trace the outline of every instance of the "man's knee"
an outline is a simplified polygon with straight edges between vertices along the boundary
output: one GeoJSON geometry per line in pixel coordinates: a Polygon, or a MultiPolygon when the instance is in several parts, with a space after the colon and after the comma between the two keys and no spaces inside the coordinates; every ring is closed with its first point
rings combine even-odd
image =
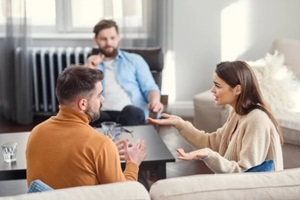
{"type": "Polygon", "coordinates": [[[139,117],[143,116],[143,119],[145,115],[144,114],[143,110],[140,108],[132,105],[128,105],[124,107],[122,111],[123,112],[125,112],[131,115],[132,115],[141,116],[139,117]]]}
{"type": "Polygon", "coordinates": [[[138,107],[131,105],[129,105],[125,107],[124,106],[123,110],[122,110],[118,120],[120,124],[125,125],[140,125],[145,124],[145,115],[142,109],[138,107]]]}

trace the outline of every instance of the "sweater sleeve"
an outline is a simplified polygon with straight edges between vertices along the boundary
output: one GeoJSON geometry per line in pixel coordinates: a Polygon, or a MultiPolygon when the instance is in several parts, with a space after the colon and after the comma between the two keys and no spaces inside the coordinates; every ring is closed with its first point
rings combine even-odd
{"type": "Polygon", "coordinates": [[[209,148],[215,151],[219,150],[220,142],[222,135],[224,125],[222,128],[220,128],[212,133],[208,133],[202,130],[199,130],[194,127],[190,122],[186,121],[180,121],[175,127],[179,132],[181,136],[195,148],[199,149],[204,148],[209,148]]]}
{"type": "Polygon", "coordinates": [[[230,148],[230,151],[227,150],[226,154],[226,158],[220,155],[218,152],[210,151],[207,157],[203,159],[203,160],[210,169],[217,173],[226,173],[241,172],[251,167],[261,164],[266,158],[270,147],[271,131],[274,131],[274,127],[271,121],[265,113],[261,111],[252,111],[240,121],[239,127],[232,137],[229,146],[232,145],[236,146],[236,148],[230,148]]]}
{"type": "Polygon", "coordinates": [[[125,181],[128,180],[135,181],[137,180],[138,172],[138,167],[135,163],[129,162],[126,163],[126,167],[124,173],[123,173],[120,162],[120,159],[117,148],[113,142],[109,139],[108,139],[99,150],[98,156],[96,158],[96,169],[98,180],[100,184],[108,183],[125,181]]]}

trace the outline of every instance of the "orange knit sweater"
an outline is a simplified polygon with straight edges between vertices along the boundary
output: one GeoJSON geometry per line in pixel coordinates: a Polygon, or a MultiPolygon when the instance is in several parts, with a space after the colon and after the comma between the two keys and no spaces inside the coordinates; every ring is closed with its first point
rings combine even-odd
{"type": "Polygon", "coordinates": [[[55,189],[62,188],[89,185],[93,185],[131,180],[137,180],[138,167],[135,163],[127,162],[125,170],[123,174],[121,167],[117,148],[111,139],[98,132],[89,125],[89,117],[85,114],[69,108],[61,107],[59,113],[35,127],[32,131],[29,137],[26,150],[27,168],[27,180],[28,186],[32,180],[39,179],[55,189]]]}

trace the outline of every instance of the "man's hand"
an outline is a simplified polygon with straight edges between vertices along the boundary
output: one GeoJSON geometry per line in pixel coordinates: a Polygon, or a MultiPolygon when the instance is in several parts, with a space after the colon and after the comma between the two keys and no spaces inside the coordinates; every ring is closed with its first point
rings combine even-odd
{"type": "Polygon", "coordinates": [[[132,147],[132,144],[128,143],[128,139],[122,139],[120,140],[119,140],[115,142],[114,142],[117,147],[119,153],[120,159],[121,160],[125,160],[125,155],[124,157],[125,152],[123,151],[125,151],[125,147],[132,147]]]}
{"type": "Polygon", "coordinates": [[[102,54],[100,55],[93,55],[89,56],[87,61],[88,63],[88,67],[93,68],[97,68],[98,65],[104,60],[105,56],[102,54]]]}
{"type": "Polygon", "coordinates": [[[153,112],[157,113],[161,113],[163,111],[164,107],[164,105],[159,101],[153,101],[148,104],[148,109],[152,111],[153,112]]]}
{"type": "Polygon", "coordinates": [[[148,101],[149,101],[148,105],[148,109],[153,112],[157,113],[161,113],[163,111],[164,107],[164,106],[160,101],[160,95],[157,91],[153,90],[149,92],[148,97],[148,101]]]}
{"type": "Polygon", "coordinates": [[[127,144],[124,149],[125,149],[124,154],[125,152],[125,159],[126,161],[130,161],[134,163],[138,166],[140,165],[142,161],[146,158],[146,148],[143,140],[138,140],[136,144],[129,150],[127,144]]]}

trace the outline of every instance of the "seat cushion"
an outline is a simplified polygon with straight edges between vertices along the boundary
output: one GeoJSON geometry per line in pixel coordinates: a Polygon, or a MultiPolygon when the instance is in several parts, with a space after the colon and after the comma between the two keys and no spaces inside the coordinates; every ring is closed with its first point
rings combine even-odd
{"type": "Polygon", "coordinates": [[[294,144],[296,145],[300,145],[300,113],[286,112],[276,115],[276,117],[277,119],[281,128],[285,144],[286,143],[294,144]]]}

